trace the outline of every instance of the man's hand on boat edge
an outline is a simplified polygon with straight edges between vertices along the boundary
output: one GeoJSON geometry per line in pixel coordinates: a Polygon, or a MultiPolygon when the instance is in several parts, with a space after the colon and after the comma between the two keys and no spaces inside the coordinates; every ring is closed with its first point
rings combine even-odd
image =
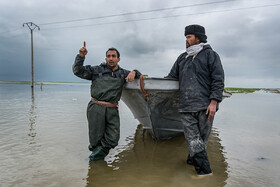
{"type": "Polygon", "coordinates": [[[125,77],[126,82],[133,82],[135,78],[136,72],[135,71],[131,71],[126,78],[125,77]]]}

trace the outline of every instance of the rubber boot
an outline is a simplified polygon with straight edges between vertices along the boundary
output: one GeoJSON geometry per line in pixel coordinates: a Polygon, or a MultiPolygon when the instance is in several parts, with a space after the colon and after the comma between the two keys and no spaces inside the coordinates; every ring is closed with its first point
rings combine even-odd
{"type": "Polygon", "coordinates": [[[190,157],[190,154],[188,154],[188,159],[187,157],[186,163],[189,165],[194,165],[193,162],[193,157],[190,157]]]}
{"type": "Polygon", "coordinates": [[[90,156],[89,155],[89,160],[92,161],[102,160],[103,159],[108,155],[109,151],[105,150],[100,146],[97,146],[92,152],[90,156]]]}
{"type": "Polygon", "coordinates": [[[205,150],[203,151],[198,153],[194,155],[193,160],[193,164],[198,175],[204,175],[211,174],[212,172],[211,167],[210,169],[210,164],[208,159],[206,151],[205,150]]]}

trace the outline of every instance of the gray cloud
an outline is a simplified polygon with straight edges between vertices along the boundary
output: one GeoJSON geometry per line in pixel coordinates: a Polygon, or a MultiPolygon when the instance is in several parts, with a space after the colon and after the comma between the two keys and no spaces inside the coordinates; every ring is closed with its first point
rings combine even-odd
{"type": "Polygon", "coordinates": [[[50,25],[39,25],[45,23],[70,20],[131,12],[169,7],[174,7],[182,5],[204,3],[209,1],[197,1],[192,3],[183,1],[150,1],[146,0],[129,2],[123,0],[117,1],[93,1],[83,0],[71,2],[65,0],[52,2],[45,0],[39,1],[31,0],[27,1],[0,1],[0,26],[0,80],[30,80],[30,31],[21,25],[25,22],[33,21],[41,27],[40,31],[34,30],[34,46],[35,76],[36,80],[67,81],[82,81],[72,74],[71,67],[75,57],[84,40],[87,42],[88,53],[85,64],[96,65],[104,61],[106,50],[113,45],[121,51],[121,66],[127,69],[138,69],[146,75],[163,77],[168,73],[179,54],[185,51],[184,26],[195,23],[205,26],[209,42],[213,48],[221,57],[226,74],[226,86],[263,87],[280,87],[280,67],[279,62],[280,54],[277,50],[280,39],[279,12],[280,6],[214,13],[199,14],[205,12],[218,11],[244,7],[250,7],[276,3],[270,0],[264,2],[260,1],[235,1],[224,3],[134,15],[114,17],[109,18],[50,25]],[[156,18],[176,15],[189,15],[168,18],[129,22],[129,20],[156,18]]]}

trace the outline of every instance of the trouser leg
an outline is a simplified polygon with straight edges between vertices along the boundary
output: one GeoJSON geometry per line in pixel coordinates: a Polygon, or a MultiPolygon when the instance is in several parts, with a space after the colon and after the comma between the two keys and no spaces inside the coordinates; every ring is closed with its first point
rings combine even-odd
{"type": "Polygon", "coordinates": [[[89,102],[87,109],[88,128],[89,130],[89,144],[90,142],[89,148],[91,151],[97,146],[100,144],[102,138],[103,138],[105,130],[105,122],[106,108],[91,102],[89,102]]]}
{"type": "Polygon", "coordinates": [[[213,122],[213,118],[210,120],[208,120],[208,116],[206,115],[206,111],[199,111],[201,112],[185,113],[181,113],[181,117],[183,125],[185,138],[186,138],[190,155],[192,157],[193,155],[206,149],[206,146],[208,142],[212,127],[213,122]]]}
{"type": "Polygon", "coordinates": [[[114,107],[107,107],[106,110],[106,119],[105,117],[106,123],[105,132],[103,137],[101,140],[101,144],[105,149],[109,150],[116,147],[118,144],[119,139],[120,135],[120,120],[119,115],[118,108],[114,107]]]}
{"type": "Polygon", "coordinates": [[[208,121],[208,116],[204,113],[207,111],[199,111],[201,112],[185,113],[181,113],[182,122],[183,124],[185,137],[187,141],[189,153],[190,155],[188,156],[187,163],[195,166],[195,168],[198,174],[202,175],[204,174],[208,174],[212,172],[210,166],[208,158],[206,151],[206,147],[210,134],[212,127],[213,119],[209,120],[208,121]]]}
{"type": "Polygon", "coordinates": [[[89,104],[88,110],[89,130],[89,134],[90,144],[89,149],[93,152],[90,156],[90,160],[100,160],[105,158],[108,154],[110,149],[115,147],[118,145],[120,128],[120,123],[118,109],[114,107],[106,107],[95,104],[89,104]]]}
{"type": "Polygon", "coordinates": [[[200,135],[199,123],[196,113],[181,113],[181,117],[183,125],[184,133],[187,143],[190,156],[193,157],[196,153],[200,152],[205,149],[205,145],[203,140],[200,135]]]}

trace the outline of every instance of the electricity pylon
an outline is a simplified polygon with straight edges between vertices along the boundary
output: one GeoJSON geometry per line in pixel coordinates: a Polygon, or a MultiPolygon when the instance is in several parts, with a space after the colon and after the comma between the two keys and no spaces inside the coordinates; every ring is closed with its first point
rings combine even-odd
{"type": "Polygon", "coordinates": [[[34,77],[33,62],[33,30],[37,28],[38,28],[39,31],[40,29],[41,28],[37,25],[31,22],[26,22],[28,23],[24,23],[23,26],[24,28],[24,25],[27,25],[31,32],[31,85],[32,89],[34,85],[34,77]]]}

